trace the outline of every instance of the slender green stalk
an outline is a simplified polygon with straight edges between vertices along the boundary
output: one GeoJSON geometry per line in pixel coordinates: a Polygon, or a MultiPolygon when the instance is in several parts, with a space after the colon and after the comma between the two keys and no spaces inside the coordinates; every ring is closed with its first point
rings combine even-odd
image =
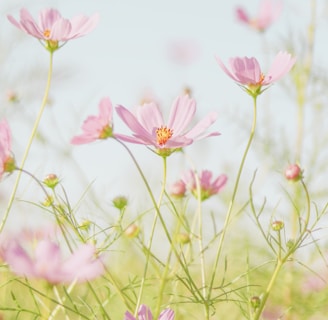
{"type": "MultiPolygon", "coordinates": [[[[305,239],[308,228],[310,217],[310,198],[309,193],[305,184],[303,180],[301,180],[301,183],[305,192],[306,203],[307,205],[307,210],[304,222],[304,226],[300,232],[298,239],[296,240],[294,244],[282,258],[280,249],[277,258],[276,265],[270,280],[268,284],[262,299],[259,307],[257,310],[253,320],[259,320],[267,301],[270,294],[280,272],[283,266],[294,253],[300,246],[305,239]]],[[[279,246],[283,245],[279,241],[279,246]]],[[[280,236],[279,239],[280,241],[280,236]]]]}
{"type": "Polygon", "coordinates": [[[253,96],[253,120],[249,138],[238,170],[237,176],[228,209],[223,226],[221,235],[219,241],[218,249],[213,266],[212,275],[209,287],[208,294],[208,300],[209,300],[214,283],[215,279],[218,269],[218,265],[223,248],[223,244],[226,234],[231,218],[239,184],[241,176],[247,156],[254,137],[256,127],[257,115],[257,96],[253,96]]]}
{"type": "MultiPolygon", "coordinates": [[[[39,125],[41,119],[45,108],[46,107],[49,93],[52,75],[53,65],[53,54],[54,53],[50,52],[50,60],[49,65],[48,76],[45,91],[42,102],[33,127],[30,135],[19,169],[23,169],[33,142],[37,132],[39,125]]],[[[0,234],[5,226],[7,220],[14,201],[19,184],[22,175],[22,171],[18,171],[18,172],[12,191],[9,201],[0,225],[0,234]]]]}
{"type": "MultiPolygon", "coordinates": [[[[149,263],[151,249],[155,232],[155,231],[156,226],[158,217],[157,213],[154,217],[153,223],[147,248],[146,262],[144,270],[143,278],[142,279],[139,293],[135,311],[135,316],[136,316],[140,305],[144,288],[145,282],[147,275],[149,263]]],[[[167,162],[166,157],[163,157],[163,179],[162,186],[159,198],[156,205],[156,208],[160,208],[165,191],[167,172],[167,162]]],[[[162,298],[160,295],[158,298],[157,309],[159,315],[159,309],[161,304],[162,298]]],[[[164,291],[165,281],[163,281],[162,284],[163,287],[159,290],[164,291]]],[[[162,277],[166,277],[166,273],[165,271],[162,277]]],[[[155,316],[157,313],[156,311],[155,316]]]]}
{"type": "Polygon", "coordinates": [[[116,141],[122,145],[126,150],[130,156],[136,167],[145,185],[152,202],[156,211],[156,213],[160,221],[166,236],[180,265],[185,273],[188,280],[188,284],[191,291],[194,297],[205,303],[205,297],[203,297],[192,277],[189,272],[188,266],[184,262],[176,248],[172,243],[172,238],[162,215],[160,209],[157,205],[155,198],[147,180],[142,170],[134,156],[128,147],[120,140],[116,139],[116,141]]]}
{"type": "Polygon", "coordinates": [[[314,52],[315,31],[316,27],[316,10],[317,6],[316,4],[316,0],[311,0],[311,20],[309,26],[308,25],[307,50],[306,55],[304,61],[304,66],[302,72],[302,74],[297,77],[298,80],[296,84],[297,94],[297,102],[298,106],[297,113],[297,137],[296,142],[295,161],[300,163],[302,154],[304,135],[304,109],[307,99],[306,94],[310,79],[312,68],[314,52]]]}

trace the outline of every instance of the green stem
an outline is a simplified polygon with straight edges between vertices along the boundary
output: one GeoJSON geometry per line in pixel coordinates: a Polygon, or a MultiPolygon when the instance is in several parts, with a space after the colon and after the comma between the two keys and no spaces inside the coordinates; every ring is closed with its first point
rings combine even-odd
{"type": "MultiPolygon", "coordinates": [[[[19,169],[23,169],[33,142],[37,132],[39,125],[41,119],[45,108],[46,107],[49,93],[52,75],[53,63],[53,54],[54,53],[50,52],[50,58],[48,74],[47,82],[45,91],[42,102],[29,138],[22,160],[19,169]]],[[[18,172],[12,191],[8,204],[0,225],[0,233],[2,232],[7,220],[14,201],[19,184],[22,175],[22,171],[18,171],[18,172]]]]}
{"type": "Polygon", "coordinates": [[[208,300],[209,300],[214,283],[215,279],[218,269],[218,265],[223,247],[223,244],[231,217],[239,184],[241,176],[247,156],[254,136],[256,127],[257,115],[257,96],[253,96],[253,120],[250,135],[240,164],[232,195],[227,212],[219,241],[218,250],[215,259],[213,267],[212,276],[208,292],[208,300]]]}
{"type": "MultiPolygon", "coordinates": [[[[140,292],[139,290],[138,298],[135,311],[135,316],[136,316],[140,305],[147,275],[149,263],[151,249],[154,237],[156,225],[157,223],[158,215],[157,213],[154,217],[154,221],[153,222],[146,254],[147,254],[143,277],[141,283],[140,292]]],[[[166,157],[163,157],[163,179],[162,186],[159,198],[156,204],[156,208],[160,209],[163,196],[165,191],[167,172],[167,164],[166,157]]],[[[161,303],[162,299],[161,294],[158,298],[157,309],[156,307],[156,312],[155,314],[159,313],[161,303]]],[[[159,289],[161,293],[164,289],[165,283],[166,282],[162,281],[162,288],[159,289]]],[[[162,277],[166,277],[165,271],[162,277]]]]}
{"type": "Polygon", "coordinates": [[[205,297],[203,297],[192,277],[189,272],[189,270],[180,256],[176,248],[173,244],[171,235],[166,225],[165,221],[157,204],[155,198],[148,182],[142,170],[134,156],[129,148],[120,140],[116,139],[116,141],[122,145],[126,150],[130,156],[136,167],[145,185],[155,209],[158,217],[160,221],[166,236],[173,251],[180,265],[185,273],[190,285],[191,291],[193,295],[205,303],[205,297]]]}
{"type": "MultiPolygon", "coordinates": [[[[310,198],[309,193],[305,184],[303,180],[301,180],[301,183],[305,192],[305,196],[307,205],[307,210],[304,222],[303,228],[300,232],[298,239],[296,240],[294,244],[288,251],[284,257],[280,257],[280,253],[278,253],[276,266],[263,296],[260,306],[257,310],[255,316],[252,320],[259,320],[267,301],[271,291],[281,270],[283,266],[287,261],[301,245],[305,238],[308,231],[308,227],[310,218],[310,198]]],[[[281,243],[278,244],[281,245],[281,243]]]]}

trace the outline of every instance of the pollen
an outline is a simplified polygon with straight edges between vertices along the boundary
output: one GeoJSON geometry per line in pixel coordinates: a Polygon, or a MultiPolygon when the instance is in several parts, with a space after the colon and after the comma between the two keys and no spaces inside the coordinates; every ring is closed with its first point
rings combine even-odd
{"type": "Polygon", "coordinates": [[[260,78],[258,84],[261,85],[262,85],[263,82],[265,78],[265,75],[262,73],[261,72],[260,78]]]}
{"type": "Polygon", "coordinates": [[[161,146],[165,145],[167,141],[171,138],[173,134],[173,130],[170,129],[165,126],[162,126],[156,130],[156,133],[157,143],[161,146]]]}
{"type": "Polygon", "coordinates": [[[43,34],[45,38],[49,38],[51,33],[52,32],[48,29],[44,30],[43,34]]]}

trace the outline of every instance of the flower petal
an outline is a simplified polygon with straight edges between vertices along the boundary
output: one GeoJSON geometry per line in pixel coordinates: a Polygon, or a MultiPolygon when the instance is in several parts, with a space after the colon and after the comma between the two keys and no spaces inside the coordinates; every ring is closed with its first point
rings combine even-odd
{"type": "Polygon", "coordinates": [[[195,100],[186,95],[179,97],[175,99],[172,105],[170,114],[168,124],[167,123],[168,128],[172,129],[174,135],[178,135],[183,132],[183,131],[189,124],[194,116],[196,109],[196,104],[195,100]]]}
{"type": "MultiPolygon", "coordinates": [[[[190,139],[197,140],[198,140],[205,136],[209,136],[205,132],[205,130],[209,127],[215,122],[217,118],[217,112],[213,112],[209,114],[195,125],[190,131],[185,134],[186,137],[190,139]]],[[[220,135],[220,133],[216,132],[214,132],[209,135],[212,136],[220,135]]]]}

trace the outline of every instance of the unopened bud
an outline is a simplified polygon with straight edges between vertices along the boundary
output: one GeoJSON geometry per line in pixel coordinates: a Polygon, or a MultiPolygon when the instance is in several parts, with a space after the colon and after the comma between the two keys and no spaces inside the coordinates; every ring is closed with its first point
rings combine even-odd
{"type": "Polygon", "coordinates": [[[254,309],[258,309],[261,303],[261,299],[257,296],[253,296],[250,301],[251,303],[252,308],[254,309]]]}
{"type": "Polygon", "coordinates": [[[277,220],[273,222],[272,222],[271,226],[273,227],[271,228],[275,231],[279,231],[283,229],[284,227],[284,222],[277,220]]]}
{"type": "Polygon", "coordinates": [[[296,164],[290,164],[285,171],[285,176],[287,180],[296,182],[302,178],[302,173],[303,173],[300,167],[296,164]]]}
{"type": "Polygon", "coordinates": [[[16,169],[16,165],[15,160],[13,157],[9,156],[5,161],[3,165],[3,171],[6,172],[10,173],[14,171],[16,169]]]}
{"type": "Polygon", "coordinates": [[[44,184],[48,187],[52,189],[54,189],[57,185],[59,182],[59,180],[56,174],[50,174],[48,175],[47,175],[43,181],[44,184]]]}
{"type": "Polygon", "coordinates": [[[189,243],[191,240],[189,234],[185,233],[180,233],[176,235],[176,241],[179,243],[184,245],[185,244],[189,243]]]}
{"type": "Polygon", "coordinates": [[[119,196],[115,197],[112,201],[112,202],[114,206],[115,207],[120,210],[124,209],[127,205],[128,203],[128,199],[126,197],[122,196],[119,196]]]}
{"type": "Polygon", "coordinates": [[[53,197],[49,195],[50,196],[45,197],[47,198],[42,202],[42,205],[46,207],[51,207],[49,206],[53,205],[54,201],[53,197]]]}
{"type": "Polygon", "coordinates": [[[135,224],[132,224],[130,225],[125,229],[124,234],[129,238],[133,238],[137,237],[140,232],[140,228],[135,224]]]}
{"type": "Polygon", "coordinates": [[[89,230],[91,225],[91,221],[89,220],[84,220],[79,226],[80,229],[87,231],[89,230]]]}

